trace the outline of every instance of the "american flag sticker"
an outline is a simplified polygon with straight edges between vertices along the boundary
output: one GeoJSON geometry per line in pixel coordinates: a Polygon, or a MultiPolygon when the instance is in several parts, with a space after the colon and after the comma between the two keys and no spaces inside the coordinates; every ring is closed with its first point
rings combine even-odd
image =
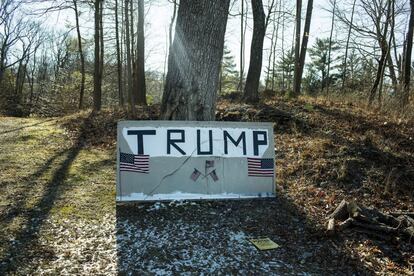
{"type": "Polygon", "coordinates": [[[209,168],[214,167],[214,160],[206,160],[206,168],[209,168]]]}
{"type": "Polygon", "coordinates": [[[200,173],[197,169],[194,169],[194,170],[190,177],[193,181],[196,181],[199,177],[201,175],[201,171],[200,173]]]}
{"type": "Polygon", "coordinates": [[[216,173],[216,170],[214,170],[210,172],[210,175],[215,182],[219,180],[219,179],[216,173]]]}
{"type": "Polygon", "coordinates": [[[144,173],[148,174],[149,172],[149,155],[137,155],[126,153],[124,153],[120,152],[120,161],[119,165],[120,171],[127,171],[131,172],[144,173]]]}
{"type": "Polygon", "coordinates": [[[273,177],[274,175],[274,160],[270,158],[247,158],[248,168],[248,176],[267,177],[273,177]]]}

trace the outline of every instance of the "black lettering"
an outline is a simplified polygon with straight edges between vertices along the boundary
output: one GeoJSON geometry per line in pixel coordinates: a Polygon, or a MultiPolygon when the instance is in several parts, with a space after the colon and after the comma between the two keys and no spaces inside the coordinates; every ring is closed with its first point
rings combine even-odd
{"type": "Polygon", "coordinates": [[[227,154],[228,154],[228,142],[227,138],[237,147],[240,143],[242,140],[243,144],[243,155],[246,155],[246,145],[245,132],[243,131],[238,138],[237,141],[234,140],[227,131],[225,131],[223,132],[224,138],[224,153],[227,154]]]}
{"type": "Polygon", "coordinates": [[[259,155],[259,146],[262,145],[267,145],[267,132],[265,131],[253,131],[253,144],[254,154],[255,156],[259,155]],[[264,139],[263,140],[259,140],[259,135],[262,135],[264,139]]]}
{"type": "Polygon", "coordinates": [[[213,153],[213,143],[212,130],[209,130],[209,150],[207,151],[201,151],[201,143],[200,132],[201,132],[198,128],[197,133],[197,154],[200,155],[212,155],[213,153]]]}
{"type": "Polygon", "coordinates": [[[157,131],[153,130],[128,130],[127,133],[127,135],[137,135],[137,139],[138,153],[136,154],[144,154],[143,137],[145,135],[155,135],[157,131]]]}
{"type": "Polygon", "coordinates": [[[175,143],[181,143],[185,142],[185,134],[184,130],[174,129],[168,129],[167,132],[167,154],[171,154],[171,146],[172,146],[183,155],[187,154],[175,143]],[[181,134],[181,138],[177,139],[170,138],[172,133],[179,133],[181,134]]]}

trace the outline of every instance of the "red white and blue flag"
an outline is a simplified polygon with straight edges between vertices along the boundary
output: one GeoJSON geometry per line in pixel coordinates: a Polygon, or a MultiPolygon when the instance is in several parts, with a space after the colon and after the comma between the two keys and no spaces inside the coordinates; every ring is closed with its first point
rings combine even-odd
{"type": "Polygon", "coordinates": [[[267,177],[273,177],[274,175],[274,160],[270,158],[247,158],[248,164],[248,176],[267,177]]]}
{"type": "Polygon", "coordinates": [[[148,174],[149,172],[149,155],[137,155],[126,153],[124,153],[120,152],[120,160],[119,165],[120,171],[128,171],[133,172],[144,173],[148,174]]]}

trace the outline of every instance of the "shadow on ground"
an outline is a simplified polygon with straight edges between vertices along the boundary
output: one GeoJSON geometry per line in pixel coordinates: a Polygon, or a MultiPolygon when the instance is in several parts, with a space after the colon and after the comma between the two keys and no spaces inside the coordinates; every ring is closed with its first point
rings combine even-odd
{"type": "Polygon", "coordinates": [[[298,213],[294,206],[282,194],[274,199],[213,201],[119,204],[116,210],[116,235],[118,262],[118,270],[120,274],[164,273],[251,274],[299,274],[311,273],[336,275],[358,273],[369,274],[373,273],[356,260],[350,257],[339,241],[331,240],[319,234],[303,214],[298,213]],[[248,238],[269,237],[281,246],[277,250],[260,251],[250,244],[248,238]]]}
{"type": "MultiPolygon", "coordinates": [[[[6,240],[2,240],[6,244],[3,247],[5,253],[4,257],[0,258],[0,274],[19,274],[26,265],[35,263],[39,260],[43,260],[50,258],[54,258],[53,253],[46,248],[39,248],[38,239],[40,235],[40,229],[49,217],[50,212],[59,196],[68,190],[70,186],[66,184],[69,168],[77,157],[83,145],[83,134],[81,132],[77,139],[70,148],[64,149],[58,152],[48,159],[37,171],[21,180],[22,184],[21,189],[17,189],[11,196],[13,196],[12,204],[1,214],[0,220],[3,226],[10,224],[18,217],[24,222],[15,233],[15,237],[12,241],[6,240]],[[30,191],[36,184],[37,179],[41,178],[48,170],[53,170],[52,175],[48,181],[44,184],[43,191],[34,205],[27,209],[28,202],[33,199],[29,198],[31,195],[30,191]]],[[[12,130],[1,133],[11,132],[19,130],[29,126],[26,126],[12,130]]],[[[15,184],[11,182],[2,184],[6,186],[15,184]]],[[[50,120],[47,120],[40,123],[34,124],[30,126],[38,125],[50,120]]]]}

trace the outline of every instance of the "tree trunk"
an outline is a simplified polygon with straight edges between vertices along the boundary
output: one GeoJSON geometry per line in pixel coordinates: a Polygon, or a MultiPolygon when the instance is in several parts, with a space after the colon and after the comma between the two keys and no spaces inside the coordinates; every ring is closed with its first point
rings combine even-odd
{"type": "Polygon", "coordinates": [[[145,70],[145,47],[144,24],[144,0],[138,0],[138,15],[137,38],[137,42],[136,59],[135,68],[136,66],[135,75],[135,84],[134,86],[136,90],[136,103],[140,105],[147,105],[146,97],[146,93],[145,70]]]}
{"type": "Polygon", "coordinates": [[[410,87],[411,65],[411,60],[413,41],[414,16],[414,0],[410,0],[411,13],[410,14],[409,24],[406,41],[406,47],[404,67],[403,76],[404,76],[403,81],[404,79],[403,85],[404,83],[404,91],[402,94],[401,104],[404,109],[408,104],[409,102],[410,87]]]}
{"type": "Polygon", "coordinates": [[[301,81],[299,77],[300,59],[300,46],[301,20],[301,16],[302,0],[297,0],[296,3],[296,20],[295,29],[296,27],[295,36],[295,62],[294,75],[293,90],[291,94],[294,98],[300,95],[295,93],[301,90],[300,89],[296,87],[301,84],[301,81]]]}
{"type": "Polygon", "coordinates": [[[179,5],[174,40],[169,57],[167,79],[162,101],[161,112],[161,118],[169,120],[215,120],[216,95],[218,87],[220,64],[223,54],[224,40],[230,0],[182,0],[179,5]]]}
{"type": "Polygon", "coordinates": [[[390,25],[390,36],[388,45],[387,62],[391,80],[393,85],[394,93],[398,93],[398,84],[396,75],[393,62],[391,55],[391,50],[394,33],[395,21],[395,1],[393,0],[389,0],[392,1],[391,7],[392,9],[391,16],[389,17],[390,25]]]}
{"type": "Polygon", "coordinates": [[[101,0],[100,5],[100,73],[100,84],[98,84],[102,87],[103,76],[104,66],[104,44],[103,25],[103,0],[101,0]]]}
{"type": "Polygon", "coordinates": [[[294,94],[296,95],[300,95],[301,91],[301,81],[303,73],[307,48],[308,41],[312,15],[313,4],[313,0],[308,0],[306,16],[304,30],[301,47],[300,53],[299,64],[298,71],[299,69],[298,76],[298,77],[296,81],[300,82],[295,85],[296,92],[295,90],[294,94]]]}
{"type": "Polygon", "coordinates": [[[244,13],[245,13],[244,8],[244,1],[246,0],[241,0],[241,11],[240,30],[240,35],[241,39],[240,44],[240,68],[238,89],[241,93],[243,90],[243,86],[244,68],[244,48],[245,38],[244,34],[245,32],[244,13]]]}
{"type": "Polygon", "coordinates": [[[94,110],[100,110],[101,108],[101,86],[100,63],[101,65],[100,56],[100,35],[101,37],[100,30],[100,8],[101,0],[95,0],[94,6],[95,10],[94,19],[95,28],[94,39],[95,46],[94,53],[94,94],[93,100],[94,106],[94,110]]]}
{"type": "Polygon", "coordinates": [[[259,101],[258,91],[259,85],[262,66],[263,46],[264,38],[266,30],[265,23],[265,14],[263,8],[262,0],[252,0],[253,17],[254,23],[253,30],[253,34],[251,46],[249,68],[247,76],[246,81],[244,92],[244,100],[249,103],[254,103],[259,101]]]}
{"type": "Polygon", "coordinates": [[[119,105],[122,106],[124,105],[123,93],[122,86],[122,71],[121,52],[120,45],[119,32],[119,28],[118,11],[119,7],[118,6],[118,0],[115,0],[115,32],[116,44],[117,64],[117,69],[118,89],[118,95],[119,105]]]}
{"type": "Polygon", "coordinates": [[[332,17],[330,35],[329,39],[328,54],[328,62],[327,67],[328,65],[327,72],[326,93],[328,96],[329,92],[330,82],[330,77],[331,59],[332,40],[332,39],[334,27],[335,14],[336,10],[336,0],[334,0],[333,5],[332,17]]]}
{"type": "Polygon", "coordinates": [[[378,89],[378,85],[379,86],[382,79],[382,75],[384,71],[383,69],[385,65],[386,57],[386,50],[381,50],[382,54],[379,62],[375,79],[374,83],[370,91],[369,100],[369,101],[368,105],[371,106],[375,97],[375,95],[378,89]]]}
{"type": "MultiPolygon", "coordinates": [[[[389,19],[385,23],[382,34],[380,31],[381,30],[377,28],[377,39],[381,49],[381,58],[380,58],[374,83],[372,87],[370,92],[368,106],[371,106],[375,98],[375,95],[377,91],[379,86],[382,88],[382,84],[383,76],[385,70],[386,62],[387,57],[389,48],[388,46],[387,37],[389,23],[389,19]]],[[[387,8],[387,13],[386,18],[388,19],[390,18],[391,10],[391,1],[388,1],[387,8]]]]}
{"type": "Polygon", "coordinates": [[[347,62],[349,46],[349,42],[350,40],[353,22],[355,9],[356,0],[354,0],[352,7],[351,17],[349,26],[348,33],[345,50],[344,61],[344,66],[342,79],[342,83],[341,90],[343,90],[345,86],[346,77],[347,71],[347,62]]]}
{"type": "MultiPolygon", "coordinates": [[[[134,54],[135,47],[135,43],[134,38],[135,40],[134,23],[134,9],[133,4],[134,0],[130,0],[129,2],[130,4],[130,10],[129,8],[130,16],[130,34],[131,50],[131,54],[132,64],[134,60],[135,62],[135,52],[134,54]]],[[[133,65],[133,69],[134,71],[134,67],[133,65]]]]}
{"type": "MultiPolygon", "coordinates": [[[[275,70],[276,56],[277,40],[278,42],[279,29],[280,17],[283,16],[281,11],[280,11],[282,7],[282,0],[279,0],[278,8],[279,10],[278,18],[276,23],[275,42],[273,43],[274,45],[272,51],[272,60],[269,59],[269,69],[270,67],[272,68],[271,71],[272,72],[271,77],[271,88],[273,92],[275,89],[275,70]]],[[[274,22],[275,18],[273,18],[273,29],[275,30],[274,22]]],[[[283,33],[282,35],[282,46],[283,44],[283,33]]],[[[282,53],[283,51],[283,45],[282,47],[282,53]]],[[[276,13],[277,12],[273,13],[276,14],[276,13]]]]}
{"type": "Polygon", "coordinates": [[[85,64],[83,51],[82,46],[82,39],[80,31],[79,18],[79,14],[77,4],[77,0],[73,0],[75,14],[76,26],[78,45],[78,50],[80,59],[81,67],[81,84],[80,88],[79,105],[79,109],[82,109],[83,107],[84,92],[85,86],[85,64]]]}
{"type": "Polygon", "coordinates": [[[130,110],[132,113],[134,117],[135,115],[135,102],[134,95],[132,91],[132,83],[133,85],[132,76],[132,66],[131,51],[131,47],[129,23],[129,0],[125,0],[124,9],[125,7],[125,35],[126,45],[127,67],[127,93],[130,106],[130,110]]]}
{"type": "MultiPolygon", "coordinates": [[[[284,39],[285,27],[285,17],[284,10],[281,10],[282,14],[283,12],[282,25],[282,32],[281,43],[282,59],[285,55],[284,39]]],[[[286,70],[282,69],[282,83],[281,83],[283,95],[285,92],[285,71],[286,70]]],[[[282,0],[281,0],[280,4],[281,3],[280,7],[284,6],[284,2],[282,6],[282,0]]],[[[275,68],[275,61],[273,61],[273,68],[275,68]]]]}

